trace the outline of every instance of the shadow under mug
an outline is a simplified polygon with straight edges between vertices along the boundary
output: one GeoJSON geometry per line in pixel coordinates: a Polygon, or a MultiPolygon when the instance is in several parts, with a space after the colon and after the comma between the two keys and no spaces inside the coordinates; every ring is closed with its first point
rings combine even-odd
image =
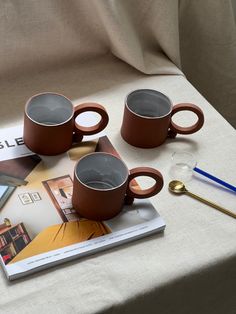
{"type": "Polygon", "coordinates": [[[73,208],[83,217],[88,219],[100,221],[110,219],[120,213],[127,199],[130,205],[130,199],[137,198],[148,198],[159,193],[163,186],[163,178],[160,172],[154,168],[144,167],[137,167],[129,171],[127,167],[121,159],[109,153],[95,152],[82,157],[75,166],[72,199],[73,208]],[[132,187],[132,180],[139,176],[147,176],[153,178],[155,181],[154,185],[144,190],[139,190],[132,187]]]}
{"type": "Polygon", "coordinates": [[[46,92],[35,95],[28,100],[25,107],[24,118],[23,140],[26,146],[33,152],[43,155],[56,155],[65,152],[71,147],[73,142],[81,142],[84,135],[90,135],[95,134],[103,130],[108,123],[109,118],[105,109],[102,105],[95,103],[84,103],[74,107],[71,101],[63,95],[49,92],[46,92]],[[75,120],[78,115],[87,111],[92,111],[98,113],[101,117],[100,121],[95,126],[86,127],[79,125],[75,120]]]}
{"type": "Polygon", "coordinates": [[[126,142],[134,146],[144,148],[152,148],[161,145],[166,139],[168,137],[174,138],[178,134],[191,134],[196,132],[203,126],[204,120],[204,116],[202,110],[196,105],[189,103],[181,103],[174,106],[169,98],[165,95],[155,90],[147,89],[140,89],[132,92],[127,96],[125,104],[122,126],[121,127],[121,135],[126,142]],[[197,115],[198,119],[194,125],[187,127],[181,127],[174,123],[171,118],[176,113],[183,110],[191,111],[197,115]]]}

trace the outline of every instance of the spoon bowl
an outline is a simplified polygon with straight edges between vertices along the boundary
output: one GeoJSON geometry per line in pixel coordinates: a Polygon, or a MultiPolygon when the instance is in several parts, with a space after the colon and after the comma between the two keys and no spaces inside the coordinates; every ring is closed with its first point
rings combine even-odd
{"type": "Polygon", "coordinates": [[[176,180],[174,180],[170,182],[169,185],[169,190],[174,193],[179,194],[185,193],[186,191],[186,190],[185,186],[183,182],[176,180]]]}

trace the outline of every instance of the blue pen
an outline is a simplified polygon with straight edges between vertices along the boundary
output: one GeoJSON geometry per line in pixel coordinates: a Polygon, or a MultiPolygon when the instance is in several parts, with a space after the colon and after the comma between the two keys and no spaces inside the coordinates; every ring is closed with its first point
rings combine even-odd
{"type": "Polygon", "coordinates": [[[197,167],[194,167],[193,170],[198,173],[216,182],[221,185],[222,185],[231,190],[235,192],[236,192],[236,187],[216,177],[202,170],[197,167]]]}

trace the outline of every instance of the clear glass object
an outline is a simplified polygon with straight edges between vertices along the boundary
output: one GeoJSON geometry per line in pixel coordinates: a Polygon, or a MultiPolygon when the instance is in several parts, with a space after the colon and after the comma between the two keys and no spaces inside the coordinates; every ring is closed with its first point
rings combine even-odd
{"type": "Polygon", "coordinates": [[[191,180],[193,174],[193,170],[196,165],[197,165],[197,161],[195,160],[194,155],[188,152],[184,151],[177,151],[173,153],[171,157],[170,176],[172,179],[179,180],[185,182],[191,180]]]}

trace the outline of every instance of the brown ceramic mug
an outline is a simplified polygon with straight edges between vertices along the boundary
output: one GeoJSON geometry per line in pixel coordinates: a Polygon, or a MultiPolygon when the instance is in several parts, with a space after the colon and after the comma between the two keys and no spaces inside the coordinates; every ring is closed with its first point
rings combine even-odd
{"type": "Polygon", "coordinates": [[[160,172],[155,169],[147,167],[141,167],[135,168],[129,171],[127,167],[121,159],[109,153],[95,152],[82,157],[75,166],[72,199],[73,208],[77,210],[80,215],[88,219],[100,221],[110,219],[120,213],[127,198],[128,202],[131,198],[147,198],[156,195],[163,188],[163,178],[160,172]],[[152,178],[156,181],[153,186],[144,190],[138,190],[132,187],[131,181],[138,176],[147,176],[152,178]]]}
{"type": "Polygon", "coordinates": [[[140,89],[132,92],[127,96],[125,104],[122,126],[121,127],[121,135],[126,142],[134,146],[144,148],[151,148],[159,146],[165,141],[167,137],[174,137],[178,134],[191,134],[199,130],[202,126],[204,122],[204,116],[202,110],[196,105],[189,103],[181,103],[174,106],[169,98],[165,95],[155,90],[147,89],[140,89]],[[183,127],[179,126],[172,121],[172,116],[176,113],[184,110],[191,111],[197,115],[198,119],[194,125],[187,127],[183,127]]]}
{"type": "Polygon", "coordinates": [[[29,149],[34,152],[43,155],[56,155],[67,151],[72,145],[73,141],[80,142],[84,135],[91,135],[99,132],[105,128],[109,120],[108,115],[105,109],[102,105],[95,103],[84,103],[74,107],[71,101],[63,95],[55,93],[47,92],[38,94],[30,98],[26,103],[24,115],[24,125],[23,136],[24,142],[29,149]],[[75,120],[78,115],[87,111],[92,111],[98,113],[101,117],[100,121],[95,126],[86,127],[79,125],[75,120]]]}

